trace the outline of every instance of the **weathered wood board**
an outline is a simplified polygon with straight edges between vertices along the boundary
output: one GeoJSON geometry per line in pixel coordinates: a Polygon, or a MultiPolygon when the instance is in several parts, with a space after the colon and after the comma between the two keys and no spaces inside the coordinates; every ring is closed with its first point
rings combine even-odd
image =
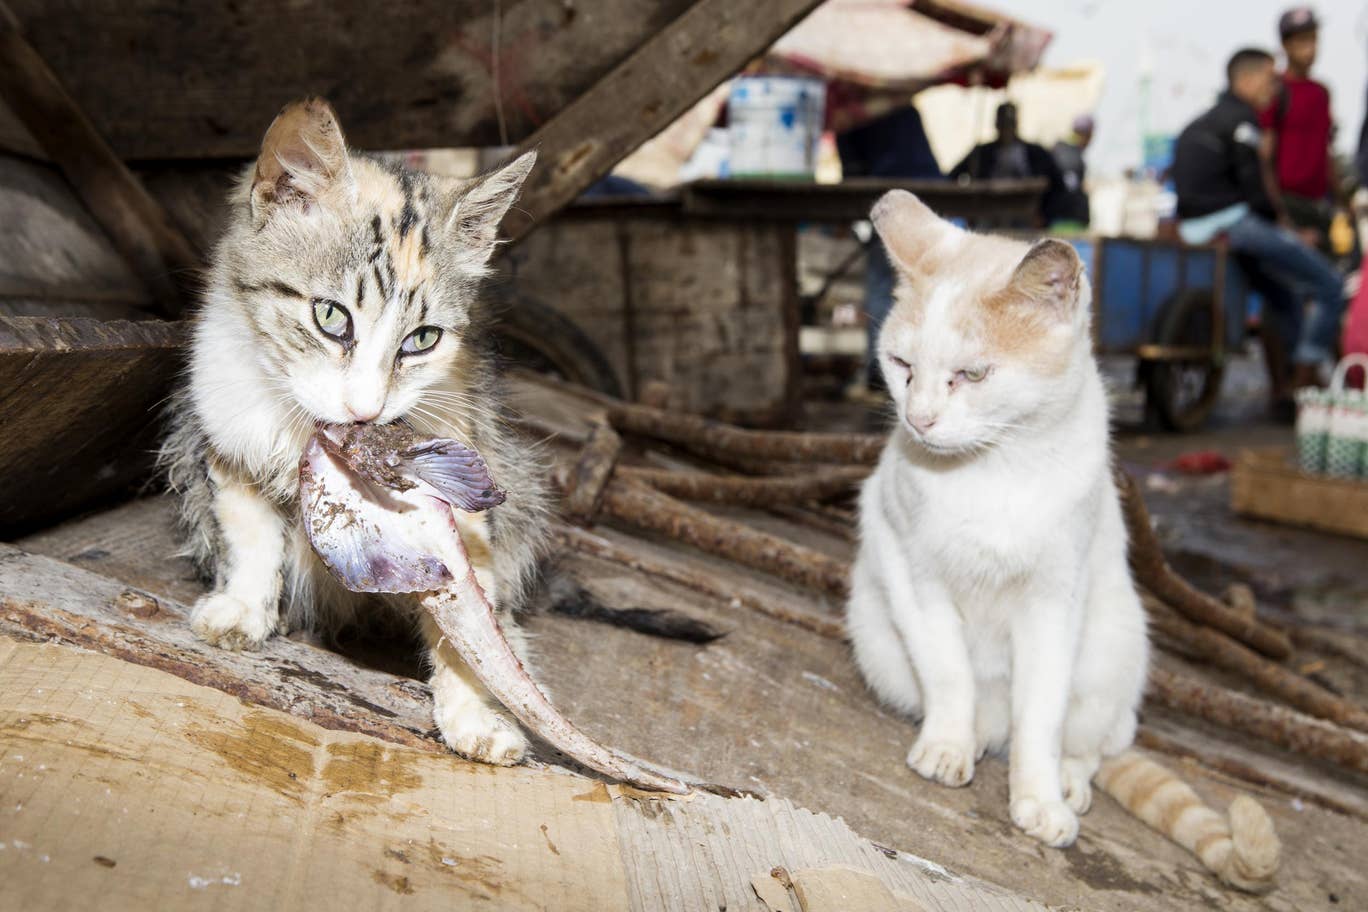
{"type": "Polygon", "coordinates": [[[79,316],[115,319],[148,316],[138,311],[150,301],[148,291],[76,198],[62,177],[52,167],[16,156],[0,155],[0,210],[6,214],[0,221],[0,316],[79,316]]]}
{"type": "MultiPolygon", "coordinates": [[[[253,156],[271,116],[288,101],[312,94],[326,95],[337,107],[350,142],[364,149],[392,149],[514,144],[528,135],[691,5],[687,0],[597,0],[587,3],[552,0],[454,0],[376,5],[355,0],[283,4],[253,0],[224,5],[188,5],[170,0],[11,0],[27,36],[120,157],[127,159],[231,158],[253,156]]],[[[28,137],[0,134],[0,147],[24,148],[28,137]]]]}
{"type": "Polygon", "coordinates": [[[1045,911],[1043,906],[869,843],[840,821],[778,799],[654,798],[553,770],[487,767],[350,733],[339,733],[145,667],[63,646],[24,643],[0,637],[0,871],[8,904],[33,912],[97,905],[103,910],[186,909],[333,909],[341,902],[369,909],[483,909],[588,912],[706,908],[779,912],[783,896],[762,902],[753,885],[780,868],[798,884],[804,912],[842,912],[849,907],[829,903],[852,890],[885,896],[901,910],[1045,911]]]}
{"type": "MultiPolygon", "coordinates": [[[[600,599],[613,605],[688,609],[727,632],[706,647],[643,636],[632,631],[548,613],[527,618],[536,651],[535,666],[566,714],[592,734],[630,751],[717,781],[778,795],[839,817],[875,841],[1063,907],[1150,912],[1215,907],[1231,910],[1329,908],[1332,892],[1343,909],[1368,905],[1368,877],[1357,860],[1368,837],[1368,823],[1182,764],[1183,775],[1214,805],[1223,808],[1238,791],[1253,792],[1271,813],[1284,844],[1284,867],[1277,891],[1265,898],[1246,897],[1221,888],[1192,858],[1099,796],[1084,822],[1079,844],[1063,852],[1044,848],[1015,830],[1006,815],[1006,770],[1000,759],[982,762],[971,787],[953,791],[921,781],[902,760],[915,735],[915,725],[882,710],[865,690],[844,644],[728,606],[612,564],[566,556],[561,563],[600,599]]],[[[165,505],[154,501],[128,507],[128,514],[78,522],[23,542],[24,547],[75,560],[90,571],[126,577],[154,594],[162,587],[188,597],[184,571],[168,567],[164,584],[157,583],[158,555],[171,549],[165,505]],[[125,550],[113,532],[134,524],[141,532],[125,550]]],[[[671,546],[600,529],[615,542],[660,559],[687,562],[722,581],[804,605],[814,611],[835,611],[838,607],[729,564],[671,546]]],[[[1191,722],[1164,715],[1163,729],[1219,753],[1223,743],[1191,722]]],[[[152,624],[129,619],[150,652],[162,633],[152,624]]],[[[201,661],[210,668],[231,669],[238,658],[205,650],[201,661]]],[[[1239,745],[1253,759],[1286,756],[1257,745],[1239,745]]],[[[308,648],[275,640],[266,652],[308,648]]],[[[396,708],[394,697],[377,704],[396,708]]]]}
{"type": "Polygon", "coordinates": [[[22,32],[22,27],[6,3],[0,2],[0,93],[0,98],[60,170],[116,249],[135,270],[151,294],[161,315],[172,318],[179,314],[191,271],[199,265],[199,254],[110,147],[22,32]]]}
{"type": "Polygon", "coordinates": [[[618,378],[626,398],[633,399],[653,380],[671,387],[670,407],[746,424],[777,424],[795,408],[799,379],[794,239],[792,226],[682,218],[676,204],[664,204],[600,211],[592,207],[570,208],[508,252],[512,307],[524,296],[553,307],[572,320],[602,352],[618,378]]]}
{"type": "Polygon", "coordinates": [[[167,394],[176,367],[182,331],[175,323],[0,317],[0,488],[0,534],[62,516],[87,503],[146,479],[156,439],[156,408],[167,394]]]}

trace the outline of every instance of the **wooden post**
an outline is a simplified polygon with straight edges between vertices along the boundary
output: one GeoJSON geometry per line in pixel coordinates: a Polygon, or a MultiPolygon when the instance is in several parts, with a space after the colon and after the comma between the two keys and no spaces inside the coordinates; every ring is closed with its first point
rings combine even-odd
{"type": "Polygon", "coordinates": [[[699,0],[525,141],[519,150],[540,149],[540,162],[525,187],[517,208],[505,221],[504,230],[509,240],[516,240],[572,200],[626,156],[784,34],[821,0],[770,0],[756,3],[731,0],[699,0]]]}

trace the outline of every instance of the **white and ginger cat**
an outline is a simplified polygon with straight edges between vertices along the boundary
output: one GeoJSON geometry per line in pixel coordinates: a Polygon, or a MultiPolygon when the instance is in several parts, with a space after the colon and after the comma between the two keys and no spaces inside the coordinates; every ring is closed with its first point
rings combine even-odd
{"type": "Polygon", "coordinates": [[[880,334],[878,355],[898,415],[890,440],[860,497],[861,542],[854,569],[847,622],[857,663],[873,690],[892,707],[922,719],[906,762],[920,775],[952,787],[969,783],[977,758],[1010,745],[1010,816],[1020,829],[1054,847],[1073,843],[1096,781],[1137,815],[1192,851],[1225,881],[1248,890],[1270,887],[1280,848],[1265,811],[1249,797],[1236,798],[1228,823],[1171,773],[1127,749],[1132,744],[1148,663],[1147,623],[1127,565],[1125,526],[1110,468],[1107,396],[1092,354],[1090,287],[1074,248],[1055,239],[1029,244],[966,232],[940,219],[907,191],[892,191],[876,203],[871,216],[898,274],[895,303],[880,334]]]}
{"type": "Polygon", "coordinates": [[[173,490],[179,494],[188,551],[215,586],[193,607],[191,626],[205,641],[232,649],[254,649],[275,632],[301,626],[325,632],[378,613],[411,617],[421,627],[428,649],[437,728],[449,746],[471,759],[503,764],[518,762],[527,746],[522,731],[503,714],[424,613],[406,599],[381,600],[344,591],[314,555],[303,532],[297,498],[299,457],[316,424],[406,420],[422,433],[457,438],[479,451],[509,500],[491,514],[456,513],[478,580],[497,606],[508,640],[524,655],[526,645],[509,611],[520,600],[542,544],[543,484],[527,446],[504,430],[482,332],[477,292],[495,247],[498,227],[534,163],[533,153],[474,181],[443,180],[348,151],[332,108],[319,98],[286,106],[267,130],[259,159],[231,196],[229,226],[214,254],[201,307],[194,320],[188,377],[172,404],[172,430],[160,454],[173,490]]]}

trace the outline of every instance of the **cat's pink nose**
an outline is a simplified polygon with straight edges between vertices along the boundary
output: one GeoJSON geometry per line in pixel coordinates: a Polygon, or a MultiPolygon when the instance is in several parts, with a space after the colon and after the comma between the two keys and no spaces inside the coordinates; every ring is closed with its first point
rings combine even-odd
{"type": "Polygon", "coordinates": [[[346,411],[351,415],[353,421],[360,423],[364,423],[372,421],[378,417],[383,410],[383,404],[377,406],[369,404],[360,405],[349,402],[345,404],[346,411]]]}
{"type": "Polygon", "coordinates": [[[937,416],[933,415],[913,415],[910,420],[913,426],[918,433],[924,434],[932,428],[936,424],[937,416]]]}

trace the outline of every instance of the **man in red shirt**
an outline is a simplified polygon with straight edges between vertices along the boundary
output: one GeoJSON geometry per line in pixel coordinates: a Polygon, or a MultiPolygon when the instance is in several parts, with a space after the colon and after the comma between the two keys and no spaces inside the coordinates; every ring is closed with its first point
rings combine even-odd
{"type": "Polygon", "coordinates": [[[1264,133],[1263,157],[1266,164],[1265,180],[1279,223],[1302,230],[1308,238],[1314,234],[1316,243],[1324,245],[1333,214],[1330,200],[1332,171],[1330,149],[1332,126],[1330,94],[1327,88],[1309,75],[1316,58],[1319,22],[1309,7],[1296,7],[1280,16],[1279,29],[1287,64],[1282,80],[1283,87],[1277,98],[1259,117],[1264,133]]]}

